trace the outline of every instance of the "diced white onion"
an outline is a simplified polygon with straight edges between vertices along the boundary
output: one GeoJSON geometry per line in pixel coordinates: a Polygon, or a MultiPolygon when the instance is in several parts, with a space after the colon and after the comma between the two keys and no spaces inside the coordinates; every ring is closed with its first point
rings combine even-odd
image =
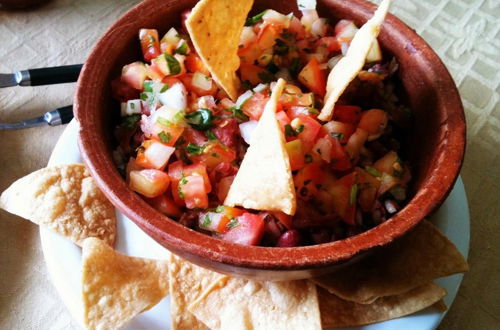
{"type": "Polygon", "coordinates": [[[251,138],[256,127],[257,127],[258,121],[255,121],[251,120],[240,124],[239,127],[241,135],[246,143],[250,145],[251,142],[251,138]]]}
{"type": "Polygon", "coordinates": [[[174,109],[178,111],[186,109],[187,105],[187,91],[182,83],[176,83],[164,92],[158,94],[158,98],[162,105],[167,106],[174,109]]]}
{"type": "Polygon", "coordinates": [[[304,27],[306,31],[311,31],[312,26],[313,22],[319,19],[318,12],[314,9],[307,9],[305,10],[301,10],[303,15],[301,18],[301,22],[304,27]]]}
{"type": "Polygon", "coordinates": [[[340,20],[337,24],[335,28],[336,30],[340,29],[337,27],[341,26],[341,28],[336,35],[337,39],[341,42],[350,42],[359,29],[356,26],[352,21],[344,20],[340,20]]]}
{"type": "Polygon", "coordinates": [[[268,88],[268,84],[260,83],[255,87],[254,87],[253,91],[256,93],[261,92],[267,89],[268,88]]]}
{"type": "Polygon", "coordinates": [[[246,92],[239,96],[236,102],[236,106],[237,108],[241,108],[245,102],[253,96],[253,94],[252,90],[247,90],[246,92]]]}
{"type": "Polygon", "coordinates": [[[311,34],[315,37],[320,38],[326,35],[327,29],[327,20],[324,18],[319,18],[312,23],[311,30],[311,34]]]}
{"type": "Polygon", "coordinates": [[[368,53],[366,58],[366,62],[371,63],[369,62],[374,62],[381,61],[382,59],[382,53],[378,42],[375,38],[368,53]]]}
{"type": "Polygon", "coordinates": [[[144,155],[147,160],[153,165],[155,169],[159,169],[159,170],[163,169],[169,160],[172,154],[174,153],[175,149],[174,147],[167,146],[159,142],[152,142],[152,144],[145,150],[144,155]]]}
{"type": "Polygon", "coordinates": [[[200,72],[195,72],[193,75],[192,82],[193,86],[202,90],[206,91],[211,90],[212,86],[212,78],[200,72]]]}
{"type": "Polygon", "coordinates": [[[347,53],[349,48],[349,44],[345,42],[344,42],[342,43],[341,44],[341,51],[343,56],[346,56],[347,53]]]}
{"type": "Polygon", "coordinates": [[[201,213],[200,212],[198,222],[199,220],[199,227],[202,229],[212,231],[217,231],[217,230],[219,226],[220,222],[224,216],[224,214],[222,213],[211,212],[207,212],[205,213],[201,213]]]}
{"type": "Polygon", "coordinates": [[[299,9],[301,10],[310,9],[316,9],[316,0],[297,0],[297,4],[299,9]]]}
{"type": "Polygon", "coordinates": [[[170,28],[170,29],[164,36],[161,41],[164,42],[166,42],[173,45],[177,45],[180,39],[178,36],[179,35],[176,29],[174,28],[170,28]]]}
{"type": "Polygon", "coordinates": [[[121,115],[122,117],[131,115],[136,114],[140,114],[141,112],[142,107],[141,100],[139,99],[135,99],[133,100],[129,100],[125,103],[121,103],[121,115]]]}
{"type": "Polygon", "coordinates": [[[328,68],[333,69],[333,68],[340,60],[343,56],[344,55],[339,55],[332,57],[328,62],[328,68]]]}
{"type": "Polygon", "coordinates": [[[288,28],[290,24],[291,18],[276,11],[271,9],[270,9],[265,12],[265,13],[262,18],[262,20],[266,23],[270,24],[271,23],[276,23],[281,24],[285,27],[283,28],[288,28]]]}
{"type": "Polygon", "coordinates": [[[244,47],[245,47],[257,38],[257,34],[254,31],[253,27],[249,26],[244,26],[242,32],[240,36],[240,40],[239,45],[241,45],[244,47]]]}

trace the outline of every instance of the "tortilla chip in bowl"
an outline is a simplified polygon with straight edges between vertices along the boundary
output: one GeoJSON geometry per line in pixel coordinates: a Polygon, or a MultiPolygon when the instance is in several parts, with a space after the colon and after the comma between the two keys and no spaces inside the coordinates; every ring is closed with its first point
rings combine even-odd
{"type": "MultiPolygon", "coordinates": [[[[110,110],[119,106],[111,98],[110,83],[113,78],[119,75],[121,68],[137,59],[139,52],[136,40],[138,30],[144,27],[154,27],[164,34],[171,26],[178,25],[181,11],[194,7],[197,1],[157,1],[147,0],[132,9],[114,24],[95,46],[84,66],[78,85],[76,100],[76,117],[80,125],[79,144],[84,160],[97,183],[110,200],[142,229],[161,244],[173,252],[195,263],[223,273],[269,280],[300,279],[328,273],[342,263],[353,260],[367,251],[387,244],[407,233],[442,203],[455,182],[462,162],[465,142],[465,123],[461,102],[454,83],[446,69],[437,56],[421,38],[395,17],[388,15],[382,26],[378,39],[385,52],[394,55],[399,64],[400,88],[406,92],[409,104],[414,112],[413,126],[408,128],[409,156],[413,170],[413,182],[410,201],[403,209],[388,221],[366,232],[346,239],[324,244],[291,248],[279,248],[244,246],[224,241],[189,229],[157,212],[128,187],[116,168],[112,158],[112,128],[117,119],[110,110]]],[[[318,10],[322,16],[334,19],[348,18],[360,25],[367,21],[373,14],[375,6],[360,0],[348,1],[318,1],[318,10]]],[[[287,1],[255,1],[250,16],[269,7],[283,13],[293,12],[299,17],[295,2],[287,1]]]]}

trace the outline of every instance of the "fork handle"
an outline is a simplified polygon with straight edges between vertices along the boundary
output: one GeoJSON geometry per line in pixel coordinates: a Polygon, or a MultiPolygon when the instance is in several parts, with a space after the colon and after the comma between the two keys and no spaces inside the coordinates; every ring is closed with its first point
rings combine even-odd
{"type": "Polygon", "coordinates": [[[21,76],[19,83],[19,85],[24,86],[32,86],[47,85],[64,83],[73,82],[77,81],[79,75],[82,68],[82,64],[76,64],[78,65],[73,65],[54,67],[34,69],[25,70],[19,72],[21,76]]]}

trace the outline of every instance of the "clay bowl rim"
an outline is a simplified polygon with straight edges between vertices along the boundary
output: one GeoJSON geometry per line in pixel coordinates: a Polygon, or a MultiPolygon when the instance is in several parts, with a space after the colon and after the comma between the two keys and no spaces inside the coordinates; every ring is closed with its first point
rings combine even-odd
{"type": "MultiPolygon", "coordinates": [[[[98,186],[115,206],[155,240],[168,249],[210,261],[243,268],[269,270],[300,270],[321,268],[345,261],[369,249],[387,244],[405,233],[416,225],[440,205],[450,192],[458,176],[462,164],[465,148],[465,119],[462,104],[455,84],[445,66],[427,43],[410,28],[394,16],[389,14],[382,28],[382,34],[388,29],[420,51],[430,65],[430,70],[436,72],[441,78],[441,86],[447,92],[446,101],[448,133],[440,152],[440,157],[444,157],[448,166],[444,166],[442,162],[432,169],[420,188],[407,205],[389,220],[367,231],[347,239],[324,244],[290,248],[247,246],[227,242],[192,230],[162,215],[151,207],[138,195],[129,189],[115,167],[103,140],[104,136],[99,133],[99,120],[90,110],[93,104],[88,94],[90,86],[97,87],[100,57],[106,56],[106,45],[109,39],[116,37],[115,31],[132,20],[138,12],[154,7],[158,2],[154,0],[146,0],[129,10],[108,29],[91,51],[78,80],[75,101],[75,117],[79,123],[78,142],[82,156],[98,186]]],[[[376,6],[361,0],[351,0],[349,4],[355,14],[367,20],[372,14],[376,6]]],[[[340,6],[348,6],[341,1],[328,1],[340,6]]]]}

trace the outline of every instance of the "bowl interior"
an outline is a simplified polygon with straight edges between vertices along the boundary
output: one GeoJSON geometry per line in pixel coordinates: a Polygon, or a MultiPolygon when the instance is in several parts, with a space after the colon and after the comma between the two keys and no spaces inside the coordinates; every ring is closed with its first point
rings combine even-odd
{"type": "MultiPolygon", "coordinates": [[[[465,137],[465,124],[462,106],[455,86],[445,67],[426,43],[404,24],[391,15],[386,19],[379,37],[384,50],[394,55],[399,63],[399,75],[413,113],[413,124],[407,132],[408,144],[408,154],[412,168],[412,197],[407,206],[388,221],[364,233],[345,240],[320,245],[285,249],[242,246],[222,241],[191,230],[158,213],[127,187],[113,164],[111,153],[115,144],[112,132],[119,116],[119,105],[112,99],[110,81],[119,76],[124,65],[142,58],[137,36],[139,28],[157,28],[161,36],[171,27],[180,25],[180,15],[183,10],[195,6],[196,0],[171,0],[163,1],[147,0],[132,9],[111,27],[94,48],[85,65],[78,83],[75,106],[76,117],[80,124],[79,143],[82,154],[96,182],[113,203],[147,233],[170,250],[194,262],[219,271],[251,277],[270,276],[277,279],[307,277],[330,270],[337,264],[373,247],[385,244],[400,236],[414,226],[438,206],[448,194],[458,174],[462,162],[465,137]],[[289,270],[286,274],[280,270],[289,270]]],[[[319,2],[318,11],[322,17],[352,19],[359,25],[372,16],[374,5],[359,0],[351,1],[329,0],[319,2]]],[[[258,12],[270,7],[284,13],[293,12],[299,14],[295,1],[268,1],[256,0],[252,12],[258,12]]]]}

